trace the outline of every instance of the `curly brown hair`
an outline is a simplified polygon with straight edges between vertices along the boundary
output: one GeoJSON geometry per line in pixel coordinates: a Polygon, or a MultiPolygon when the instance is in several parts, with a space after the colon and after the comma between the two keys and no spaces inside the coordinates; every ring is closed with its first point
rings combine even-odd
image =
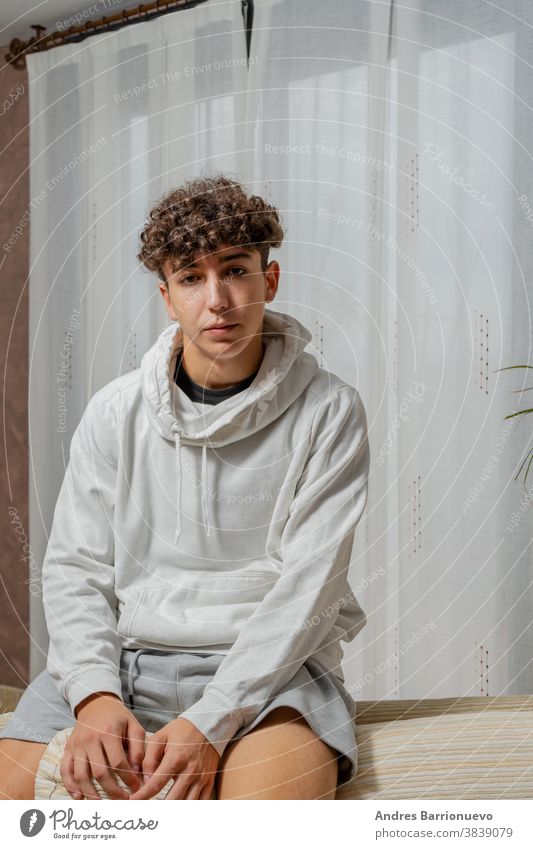
{"type": "Polygon", "coordinates": [[[161,280],[168,285],[162,266],[167,259],[178,259],[180,267],[192,262],[197,251],[214,251],[222,244],[253,248],[260,252],[262,271],[266,270],[270,248],[280,248],[284,235],[278,210],[258,195],[248,196],[239,182],[221,173],[210,177],[199,177],[188,181],[165,194],[150,211],[149,218],[140,234],[141,246],[137,258],[149,271],[156,272],[161,280]]]}

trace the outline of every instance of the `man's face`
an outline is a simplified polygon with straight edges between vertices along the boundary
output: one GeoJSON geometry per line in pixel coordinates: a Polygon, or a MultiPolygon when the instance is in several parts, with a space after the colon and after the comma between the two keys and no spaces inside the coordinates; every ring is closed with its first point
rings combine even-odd
{"type": "Polygon", "coordinates": [[[261,330],[264,314],[265,304],[273,300],[277,290],[280,269],[277,261],[271,261],[264,273],[261,269],[261,256],[258,250],[225,245],[220,245],[214,252],[196,253],[192,263],[180,267],[179,260],[169,259],[162,265],[168,284],[168,288],[162,283],[159,288],[164,299],[170,320],[178,321],[183,332],[184,348],[188,349],[190,345],[197,349],[196,353],[211,359],[231,359],[242,353],[261,330]],[[206,329],[215,325],[230,325],[218,331],[206,329]]]}

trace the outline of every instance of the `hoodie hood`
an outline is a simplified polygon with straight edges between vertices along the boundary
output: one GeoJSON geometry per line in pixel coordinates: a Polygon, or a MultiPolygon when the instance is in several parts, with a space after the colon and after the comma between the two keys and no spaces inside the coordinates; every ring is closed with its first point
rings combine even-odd
{"type": "Polygon", "coordinates": [[[208,502],[207,447],[218,447],[235,442],[256,432],[276,420],[307,387],[319,368],[317,358],[303,350],[312,338],[311,332],[298,320],[287,314],[265,310],[262,333],[265,352],[258,373],[248,388],[215,405],[207,405],[200,411],[173,380],[178,353],[183,347],[183,337],[179,322],[172,322],[160,335],[155,343],[144,356],[141,363],[141,382],[144,405],[150,422],[161,438],[171,441],[175,444],[176,471],[176,522],[174,542],[178,542],[181,533],[182,477],[181,447],[183,443],[196,444],[202,449],[201,483],[202,515],[207,535],[211,533],[208,502]]]}

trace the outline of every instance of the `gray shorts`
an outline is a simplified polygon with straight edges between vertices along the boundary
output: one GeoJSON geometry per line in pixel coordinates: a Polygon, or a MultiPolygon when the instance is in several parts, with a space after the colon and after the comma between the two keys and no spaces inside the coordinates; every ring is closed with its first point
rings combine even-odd
{"type": "MultiPolygon", "coordinates": [[[[174,719],[200,699],[206,686],[215,674],[225,655],[184,652],[170,652],[148,649],[122,649],[120,668],[123,699],[147,732],[155,732],[174,719]]],[[[260,714],[249,724],[240,728],[233,739],[238,739],[253,729],[275,708],[289,705],[300,712],[316,735],[339,752],[338,787],[352,780],[357,772],[357,747],[355,733],[356,704],[340,679],[310,657],[286,685],[273,697],[268,700],[260,714]]],[[[24,692],[11,719],[0,732],[0,739],[6,738],[48,743],[57,732],[76,724],[69,703],[62,697],[49,673],[45,670],[37,676],[24,692]]]]}

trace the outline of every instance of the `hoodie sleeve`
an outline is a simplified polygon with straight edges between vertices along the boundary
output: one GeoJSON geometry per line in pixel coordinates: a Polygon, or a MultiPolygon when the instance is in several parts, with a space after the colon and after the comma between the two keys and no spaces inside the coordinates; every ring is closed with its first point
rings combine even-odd
{"type": "Polygon", "coordinates": [[[310,448],[282,534],[279,555],[281,573],[275,584],[243,626],[231,649],[206,687],[200,700],[180,715],[194,724],[221,755],[235,733],[257,717],[270,697],[277,694],[326,638],[335,621],[323,612],[331,605],[339,602],[346,591],[346,582],[355,530],[366,504],[370,460],[365,409],[358,393],[352,386],[343,385],[320,405],[315,415],[310,440],[310,448]]]}
{"type": "Polygon", "coordinates": [[[47,667],[60,693],[69,703],[74,714],[76,706],[91,693],[102,691],[113,693],[123,699],[119,672],[121,644],[117,631],[116,610],[117,601],[114,590],[114,502],[117,463],[111,455],[111,442],[116,438],[117,428],[112,411],[112,404],[105,387],[90,400],[71,441],[69,461],[56,504],[50,536],[43,564],[43,602],[50,640],[47,667]]]}

